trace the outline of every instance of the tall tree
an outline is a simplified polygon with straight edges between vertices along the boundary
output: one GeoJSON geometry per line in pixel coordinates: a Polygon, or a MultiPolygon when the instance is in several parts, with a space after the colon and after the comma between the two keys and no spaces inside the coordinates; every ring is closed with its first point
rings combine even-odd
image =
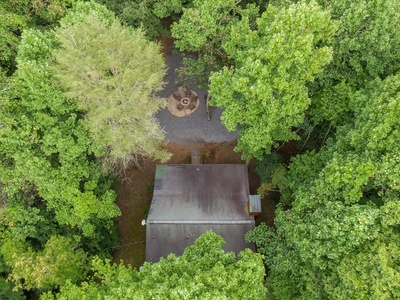
{"type": "Polygon", "coordinates": [[[63,285],[68,281],[72,282],[76,282],[83,279],[88,270],[86,260],[88,255],[81,249],[73,249],[78,245],[69,238],[53,235],[46,243],[43,251],[36,251],[30,248],[25,251],[14,252],[12,256],[8,257],[8,264],[13,264],[13,270],[8,279],[14,282],[17,288],[25,289],[29,290],[34,288],[38,289],[47,290],[59,287],[63,285]]]}
{"type": "MultiPolygon", "coordinates": [[[[208,232],[197,239],[194,245],[186,248],[182,256],[169,255],[167,259],[162,259],[157,263],[145,263],[141,271],[137,271],[122,264],[118,266],[97,260],[93,262],[95,275],[92,280],[79,286],[68,284],[60,289],[60,293],[56,294],[56,299],[82,299],[83,297],[101,299],[216,299],[265,299],[266,290],[263,283],[263,279],[265,271],[262,262],[262,256],[248,249],[241,252],[237,260],[233,252],[225,253],[222,249],[224,242],[223,238],[212,232],[208,232]]],[[[55,299],[50,293],[40,299],[46,300],[55,299]]]]}
{"type": "Polygon", "coordinates": [[[400,236],[398,230],[400,223],[400,163],[398,151],[400,120],[400,75],[390,76],[383,81],[378,79],[370,83],[351,97],[350,105],[354,113],[353,121],[338,128],[335,139],[330,139],[326,147],[318,153],[313,152],[302,155],[293,159],[286,181],[291,191],[291,198],[285,201],[291,204],[290,209],[279,208],[275,221],[277,230],[260,227],[248,238],[258,241],[259,250],[268,255],[267,264],[271,271],[270,278],[277,299],[396,299],[400,297],[399,272],[400,262],[398,258],[400,236]]]}
{"type": "Polygon", "coordinates": [[[136,28],[140,27],[144,30],[147,37],[153,40],[158,36],[163,35],[168,35],[170,30],[163,23],[168,16],[173,20],[178,19],[183,7],[191,5],[192,0],[172,0],[168,1],[158,0],[97,0],[95,1],[105,6],[110,10],[114,12],[119,19],[125,24],[136,28]]]}
{"type": "Polygon", "coordinates": [[[24,0],[8,0],[0,2],[0,67],[2,71],[10,75],[15,71],[16,64],[15,60],[17,53],[17,48],[23,28],[48,28],[58,24],[58,20],[64,15],[67,9],[73,6],[76,0],[60,0],[46,1],[24,0]]]}
{"type": "Polygon", "coordinates": [[[319,0],[318,2],[331,12],[332,18],[339,21],[339,26],[333,41],[333,58],[331,62],[310,88],[312,99],[312,105],[309,113],[313,122],[318,123],[328,121],[334,126],[340,125],[352,118],[351,108],[348,101],[353,92],[363,87],[370,81],[378,77],[383,79],[398,72],[400,68],[400,59],[397,53],[400,46],[400,19],[398,15],[400,8],[400,1],[360,0],[331,1],[319,0]]]}
{"type": "Polygon", "coordinates": [[[159,47],[156,43],[147,41],[142,31],[122,26],[119,21],[102,7],[93,3],[83,3],[77,5],[77,9],[65,17],[56,33],[61,46],[55,53],[57,63],[54,67],[54,72],[60,83],[64,88],[66,95],[72,99],[76,99],[79,108],[85,110],[85,124],[95,139],[105,147],[106,153],[104,160],[107,166],[115,170],[126,169],[133,160],[137,165],[137,155],[145,155],[152,158],[164,160],[169,158],[169,153],[161,148],[164,135],[154,115],[159,109],[165,105],[165,101],[156,97],[153,93],[161,89],[165,72],[165,65],[159,47]]]}
{"type": "Polygon", "coordinates": [[[261,158],[264,152],[268,152],[281,141],[286,141],[298,138],[292,128],[303,123],[305,112],[311,103],[306,84],[314,80],[315,76],[322,71],[324,66],[330,62],[332,56],[332,52],[329,46],[336,27],[329,14],[313,1],[309,2],[305,1],[285,7],[268,6],[267,10],[257,21],[257,27],[253,29],[249,19],[245,17],[231,28],[229,39],[223,45],[228,57],[234,61],[234,65],[212,75],[210,89],[214,104],[225,109],[221,118],[224,125],[230,130],[235,130],[240,125],[238,145],[236,149],[242,152],[243,157],[248,159],[252,157],[261,158]]]}
{"type": "Polygon", "coordinates": [[[230,62],[223,46],[224,43],[231,38],[231,26],[236,23],[242,18],[247,18],[252,24],[259,15],[259,10],[254,4],[245,5],[241,5],[242,1],[226,0],[208,0],[204,1],[198,0],[193,0],[191,6],[182,9],[183,13],[180,19],[172,25],[171,31],[172,35],[175,39],[175,45],[179,50],[191,53],[197,53],[197,57],[190,55],[184,58],[184,65],[180,70],[183,79],[189,82],[193,81],[203,86],[208,86],[209,77],[211,72],[220,70],[223,65],[230,62]]]}
{"type": "Polygon", "coordinates": [[[67,278],[74,281],[84,279],[88,256],[95,254],[108,258],[116,240],[114,220],[120,212],[115,203],[115,192],[110,188],[111,182],[101,170],[97,157],[102,155],[102,148],[92,140],[88,132],[82,124],[81,113],[73,102],[66,100],[48,68],[48,61],[56,43],[54,37],[36,30],[28,30],[23,33],[17,56],[18,68],[0,94],[0,113],[2,117],[0,121],[0,182],[2,199],[0,212],[0,263],[2,276],[24,289],[51,289],[63,284],[67,278]]]}

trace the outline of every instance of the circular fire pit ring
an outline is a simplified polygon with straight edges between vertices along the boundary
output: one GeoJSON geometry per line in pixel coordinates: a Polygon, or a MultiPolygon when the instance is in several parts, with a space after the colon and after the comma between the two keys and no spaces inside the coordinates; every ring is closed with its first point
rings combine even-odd
{"type": "Polygon", "coordinates": [[[182,98],[180,101],[181,104],[186,107],[187,106],[189,106],[191,100],[190,99],[185,97],[186,98],[182,98]]]}
{"type": "Polygon", "coordinates": [[[198,95],[195,91],[187,87],[185,90],[183,87],[178,87],[178,90],[169,96],[168,101],[168,108],[171,113],[175,116],[180,117],[185,117],[190,115],[195,112],[198,107],[200,103],[198,95]]]}

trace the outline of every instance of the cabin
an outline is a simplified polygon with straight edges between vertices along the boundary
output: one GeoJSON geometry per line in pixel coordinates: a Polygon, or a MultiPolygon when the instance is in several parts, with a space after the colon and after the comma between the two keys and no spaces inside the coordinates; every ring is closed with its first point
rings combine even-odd
{"type": "Polygon", "coordinates": [[[192,245],[197,238],[204,233],[211,230],[223,237],[226,243],[224,250],[238,253],[246,248],[255,249],[254,243],[246,243],[244,236],[250,230],[254,229],[256,211],[250,211],[261,207],[260,197],[250,197],[247,166],[243,164],[187,164],[185,165],[157,165],[156,169],[153,198],[146,222],[146,261],[157,262],[162,257],[167,257],[170,252],[180,256],[186,247],[192,245]]]}

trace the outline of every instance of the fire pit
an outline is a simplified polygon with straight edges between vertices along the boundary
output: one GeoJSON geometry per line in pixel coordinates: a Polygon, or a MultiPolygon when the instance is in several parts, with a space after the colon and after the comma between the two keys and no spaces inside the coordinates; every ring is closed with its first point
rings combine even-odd
{"type": "Polygon", "coordinates": [[[183,87],[179,87],[177,91],[170,95],[168,99],[168,108],[171,113],[175,116],[179,117],[183,117],[191,115],[197,109],[199,105],[199,101],[198,94],[193,90],[189,88],[184,89],[183,87]]]}
{"type": "Polygon", "coordinates": [[[190,99],[185,97],[186,98],[182,98],[180,102],[181,102],[182,105],[186,107],[187,106],[189,105],[190,101],[190,99]]]}

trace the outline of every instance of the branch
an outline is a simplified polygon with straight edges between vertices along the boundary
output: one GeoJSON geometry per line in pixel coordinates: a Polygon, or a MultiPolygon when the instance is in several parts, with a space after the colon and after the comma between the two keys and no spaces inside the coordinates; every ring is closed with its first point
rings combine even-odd
{"type": "Polygon", "coordinates": [[[283,147],[286,142],[287,141],[284,141],[281,146],[280,146],[276,149],[276,153],[277,152],[283,147]]]}
{"type": "Polygon", "coordinates": [[[74,38],[74,35],[72,34],[70,34],[72,40],[75,46],[78,47],[78,46],[74,38]]]}
{"type": "Polygon", "coordinates": [[[300,150],[301,152],[307,143],[314,128],[313,126],[311,132],[310,130],[305,141],[300,150]]]}
{"type": "Polygon", "coordinates": [[[6,87],[0,91],[3,92],[7,91],[12,90],[12,88],[6,87]]]}
{"type": "Polygon", "coordinates": [[[234,10],[235,7],[241,2],[242,2],[242,0],[238,0],[240,1],[237,1],[233,7],[229,9],[229,10],[226,14],[221,17],[218,23],[218,26],[221,25],[222,22],[232,10],[234,10]]]}
{"type": "Polygon", "coordinates": [[[324,144],[330,131],[332,123],[330,123],[329,127],[322,142],[321,147],[321,149],[324,144]]]}

